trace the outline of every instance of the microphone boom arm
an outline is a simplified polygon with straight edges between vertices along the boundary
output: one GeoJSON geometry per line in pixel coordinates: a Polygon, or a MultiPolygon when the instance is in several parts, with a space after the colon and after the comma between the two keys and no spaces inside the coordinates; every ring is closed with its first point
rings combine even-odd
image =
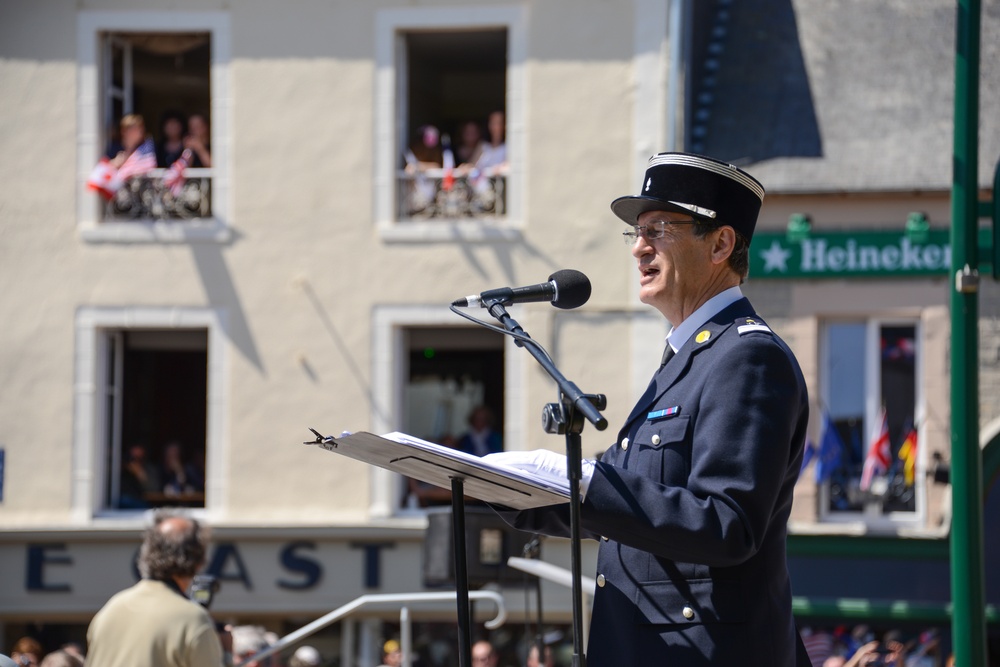
{"type": "Polygon", "coordinates": [[[521,327],[507,312],[502,301],[498,300],[488,303],[487,308],[489,313],[502,324],[507,331],[520,335],[515,339],[518,345],[524,347],[533,356],[556,383],[563,397],[574,409],[578,411],[600,431],[606,430],[608,422],[599,411],[595,403],[603,403],[603,396],[597,398],[593,395],[584,394],[576,384],[566,378],[556,367],[550,358],[541,347],[526,334],[521,327]]]}

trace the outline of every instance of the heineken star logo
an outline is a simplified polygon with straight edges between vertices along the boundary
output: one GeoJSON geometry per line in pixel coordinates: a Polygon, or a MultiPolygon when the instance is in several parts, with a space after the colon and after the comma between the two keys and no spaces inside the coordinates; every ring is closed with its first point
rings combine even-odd
{"type": "Polygon", "coordinates": [[[787,262],[791,254],[791,251],[783,248],[778,240],[774,240],[769,248],[760,252],[760,256],[765,260],[764,272],[767,273],[777,270],[783,273],[787,272],[787,262]]]}

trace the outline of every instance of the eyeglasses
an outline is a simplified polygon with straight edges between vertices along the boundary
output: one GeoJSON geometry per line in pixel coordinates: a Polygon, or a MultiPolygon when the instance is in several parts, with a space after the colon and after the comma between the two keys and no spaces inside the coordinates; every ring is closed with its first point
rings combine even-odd
{"type": "Polygon", "coordinates": [[[662,238],[665,234],[668,226],[674,225],[697,224],[698,221],[693,220],[680,220],[676,221],[662,220],[654,221],[648,225],[640,226],[632,226],[632,231],[623,232],[624,243],[630,247],[634,246],[639,236],[643,236],[648,241],[662,238]]]}

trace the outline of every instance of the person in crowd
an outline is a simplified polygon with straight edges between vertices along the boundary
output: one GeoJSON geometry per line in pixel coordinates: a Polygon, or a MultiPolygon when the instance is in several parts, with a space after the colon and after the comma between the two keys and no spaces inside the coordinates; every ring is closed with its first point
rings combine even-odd
{"type": "Polygon", "coordinates": [[[394,639],[389,639],[383,644],[382,651],[383,656],[382,663],[379,667],[400,667],[402,664],[402,654],[400,645],[398,641],[394,639]]]}
{"type": "Polygon", "coordinates": [[[178,441],[172,441],[165,446],[163,456],[163,493],[174,496],[204,492],[204,480],[200,471],[190,462],[185,461],[182,446],[178,441]]]}
{"type": "Polygon", "coordinates": [[[482,138],[482,132],[480,126],[477,122],[470,120],[462,123],[459,128],[458,136],[459,140],[455,148],[455,157],[457,165],[461,166],[471,167],[476,164],[484,148],[485,143],[482,138]]]}
{"type": "Polygon", "coordinates": [[[470,413],[468,418],[469,430],[459,439],[458,449],[466,453],[481,456],[502,451],[503,447],[501,434],[494,430],[494,416],[492,410],[484,405],[478,405],[470,413]]]}
{"type": "Polygon", "coordinates": [[[215,624],[205,608],[187,597],[186,592],[206,560],[207,533],[195,518],[160,509],[153,517],[153,524],[145,533],[139,553],[138,568],[142,578],[133,586],[114,595],[94,616],[87,631],[88,649],[86,664],[98,667],[133,667],[138,664],[154,667],[200,667],[222,665],[223,655],[215,624]]]}
{"type": "Polygon", "coordinates": [[[158,167],[169,168],[181,155],[185,148],[185,136],[187,132],[187,123],[183,115],[176,111],[171,110],[164,113],[160,125],[160,139],[156,147],[158,167]]]}
{"type": "Polygon", "coordinates": [[[833,654],[834,642],[834,638],[832,634],[822,629],[816,629],[809,627],[804,627],[800,633],[804,646],[809,657],[812,667],[822,667],[826,659],[833,654]]]}
{"type": "Polygon", "coordinates": [[[119,506],[124,509],[142,509],[150,506],[145,498],[147,493],[159,493],[162,489],[160,472],[156,464],[149,460],[147,454],[145,446],[138,442],[128,449],[128,458],[122,470],[122,478],[119,501],[119,506]]]}
{"type": "Polygon", "coordinates": [[[192,150],[191,168],[212,168],[212,159],[210,147],[211,143],[209,124],[205,116],[201,114],[192,114],[188,119],[188,129],[183,141],[184,148],[192,150]]]}
{"type": "MultiPolygon", "coordinates": [[[[640,301],[658,310],[671,325],[659,368],[601,461],[585,461],[580,485],[582,534],[600,541],[587,662],[590,667],[670,663],[676,667],[810,665],[795,626],[786,556],[787,524],[804,448],[809,408],[806,384],[794,354],[754,310],[739,288],[748,273],[749,245],[764,197],[764,187],[745,171],[705,156],[670,152],[651,157],[637,194],[614,199],[610,209],[628,226],[623,235],[637,266],[640,301]]],[[[516,528],[564,536],[569,533],[567,504],[518,512],[497,508],[516,528]]],[[[495,453],[488,458],[532,472],[567,475],[566,456],[549,450],[495,453]]]]}
{"type": "Polygon", "coordinates": [[[308,645],[304,645],[297,648],[289,662],[289,667],[319,667],[322,663],[321,655],[315,647],[308,645]]]}
{"type": "Polygon", "coordinates": [[[29,636],[25,636],[17,640],[14,645],[10,657],[19,667],[39,667],[40,662],[44,652],[42,645],[35,639],[29,636]]]}
{"type": "Polygon", "coordinates": [[[76,642],[66,642],[60,649],[78,658],[83,662],[85,659],[85,654],[82,646],[76,642]]]}
{"type": "Polygon", "coordinates": [[[480,640],[473,644],[471,650],[472,665],[475,667],[497,667],[499,657],[491,642],[484,640],[480,640]]]}
{"type": "Polygon", "coordinates": [[[267,661],[248,661],[252,656],[270,647],[270,643],[267,638],[265,629],[261,626],[255,625],[238,625],[231,628],[233,661],[237,667],[268,667],[267,661]]]}
{"type": "Polygon", "coordinates": [[[529,648],[525,664],[528,667],[554,667],[554,657],[550,646],[544,646],[544,663],[540,659],[540,653],[538,643],[532,643],[529,648]]]}
{"type": "Polygon", "coordinates": [[[61,649],[47,654],[40,664],[40,667],[84,667],[84,661],[79,657],[65,650],[61,649]]]}

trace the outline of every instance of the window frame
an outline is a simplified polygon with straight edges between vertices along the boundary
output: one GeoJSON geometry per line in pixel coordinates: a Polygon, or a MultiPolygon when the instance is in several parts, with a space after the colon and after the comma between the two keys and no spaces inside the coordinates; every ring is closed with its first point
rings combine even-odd
{"type": "Polygon", "coordinates": [[[875,503],[867,504],[862,512],[830,510],[829,480],[817,484],[818,522],[829,524],[850,524],[881,532],[891,532],[899,528],[918,528],[925,525],[927,516],[926,444],[925,429],[919,427],[926,422],[926,406],[924,394],[923,377],[925,343],[923,322],[919,316],[901,317],[863,316],[822,318],[820,322],[820,359],[819,376],[820,396],[830,396],[830,374],[828,370],[830,362],[830,324],[860,323],[865,325],[865,346],[864,409],[862,430],[864,451],[867,455],[872,431],[879,418],[882,397],[880,333],[883,326],[913,326],[916,352],[914,371],[914,421],[918,426],[918,452],[914,482],[914,508],[913,512],[895,511],[883,513],[875,503]]]}
{"type": "Polygon", "coordinates": [[[77,23],[77,77],[78,89],[77,114],[77,229],[80,239],[90,243],[153,243],[230,242],[233,236],[230,228],[232,207],[230,179],[232,171],[230,161],[229,138],[232,134],[230,87],[231,32],[229,15],[224,12],[124,11],[79,11],[77,23]],[[103,153],[103,103],[106,92],[102,89],[103,49],[103,32],[208,32],[210,36],[211,62],[210,67],[210,102],[212,161],[212,216],[204,219],[184,220],[100,221],[98,196],[86,188],[87,178],[103,153]]]}
{"type": "Polygon", "coordinates": [[[129,329],[206,330],[208,339],[207,363],[206,452],[205,507],[192,510],[208,518],[223,514],[227,487],[224,471],[228,445],[228,349],[225,310],[219,309],[173,307],[110,307],[82,307],[76,312],[75,329],[73,442],[71,509],[74,520],[80,523],[90,523],[96,520],[141,516],[143,511],[107,507],[104,501],[110,472],[104,447],[109,441],[107,416],[111,398],[106,390],[109,361],[109,335],[129,329]]]}
{"type": "MultiPolygon", "coordinates": [[[[404,413],[407,361],[409,352],[404,329],[411,327],[462,327],[468,324],[444,306],[427,306],[380,305],[374,307],[372,325],[372,408],[371,421],[373,432],[379,434],[400,430],[404,413]]],[[[525,441],[526,392],[523,387],[527,377],[524,354],[519,352],[512,338],[504,336],[504,442],[516,443],[525,441]]],[[[369,511],[371,518],[403,518],[424,515],[424,510],[407,509],[403,504],[401,476],[386,469],[372,466],[370,473],[371,490],[369,511]]]]}
{"type": "Polygon", "coordinates": [[[525,116],[525,67],[527,51],[526,9],[522,7],[493,7],[467,8],[443,7],[380,10],[376,16],[375,55],[376,62],[374,102],[374,221],[380,236],[385,241],[418,242],[520,240],[524,226],[525,116]],[[503,28],[507,29],[506,118],[506,141],[510,166],[505,185],[507,201],[505,218],[485,224],[477,219],[418,221],[399,222],[396,207],[397,170],[402,153],[407,117],[405,40],[404,33],[410,31],[478,29],[503,28]]]}

